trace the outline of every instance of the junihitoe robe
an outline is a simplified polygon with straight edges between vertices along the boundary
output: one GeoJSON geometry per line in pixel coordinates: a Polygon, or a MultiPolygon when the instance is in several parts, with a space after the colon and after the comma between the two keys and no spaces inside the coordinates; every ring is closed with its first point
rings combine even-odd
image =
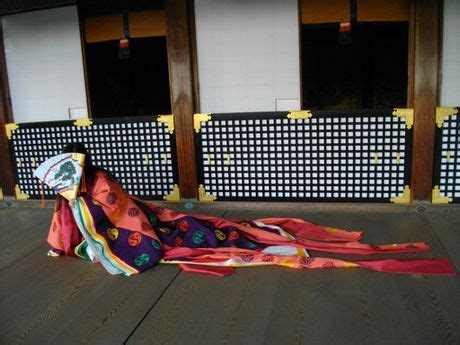
{"type": "Polygon", "coordinates": [[[347,261],[334,258],[308,256],[308,251],[363,255],[380,254],[413,253],[430,251],[430,247],[423,242],[379,245],[361,244],[362,232],[348,231],[313,224],[301,219],[287,218],[267,218],[255,220],[229,220],[205,215],[181,213],[143,201],[126,193],[119,184],[103,172],[98,172],[92,186],[88,186],[88,191],[77,199],[74,208],[63,200],[60,210],[55,210],[48,238],[51,247],[50,256],[74,255],[101,263],[109,273],[128,275],[140,273],[158,263],[179,264],[183,270],[213,274],[221,276],[232,273],[233,267],[248,266],[276,265],[294,268],[365,268],[382,272],[433,274],[456,274],[448,259],[384,259],[347,261]]]}

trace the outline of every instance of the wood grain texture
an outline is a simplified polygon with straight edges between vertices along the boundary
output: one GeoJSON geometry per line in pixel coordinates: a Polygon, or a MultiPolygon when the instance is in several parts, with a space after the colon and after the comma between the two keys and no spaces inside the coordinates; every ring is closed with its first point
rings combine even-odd
{"type": "MultiPolygon", "coordinates": [[[[0,307],[2,311],[0,319],[0,337],[4,343],[36,343],[44,341],[51,344],[60,343],[72,344],[81,343],[123,343],[143,320],[179,273],[179,268],[174,265],[158,265],[138,276],[128,277],[109,275],[100,264],[95,264],[73,257],[65,257],[51,258],[46,256],[48,246],[42,238],[46,235],[51,217],[51,210],[13,208],[0,210],[0,240],[3,245],[0,251],[1,262],[10,255],[17,255],[16,260],[0,270],[0,307]]],[[[224,211],[212,212],[215,216],[222,216],[224,211]]]]}
{"type": "MultiPolygon", "coordinates": [[[[457,343],[460,335],[457,311],[460,306],[457,290],[460,282],[457,277],[425,277],[413,275],[386,274],[358,269],[338,270],[292,270],[276,267],[240,268],[234,276],[219,278],[181,273],[154,308],[128,340],[128,344],[146,343],[167,344],[334,344],[426,344],[457,343]]],[[[343,213],[326,212],[296,213],[290,212],[290,216],[307,218],[312,221],[344,228],[365,230],[369,241],[382,242],[422,239],[432,244],[436,255],[446,255],[419,214],[343,213]]],[[[272,216],[288,216],[285,212],[267,210],[262,212],[228,212],[226,218],[242,217],[253,218],[272,216]]]]}
{"type": "Polygon", "coordinates": [[[453,263],[456,267],[460,273],[460,253],[459,249],[460,243],[460,213],[457,212],[449,214],[437,214],[435,213],[427,214],[424,216],[427,220],[430,226],[448,254],[453,263]]]}
{"type": "MultiPolygon", "coordinates": [[[[93,264],[74,258],[75,264],[67,266],[70,270],[64,273],[62,267],[58,277],[54,277],[56,286],[49,286],[45,294],[52,294],[46,305],[30,306],[30,316],[26,323],[16,321],[14,329],[18,329],[18,323],[23,325],[20,332],[14,335],[14,339],[19,339],[29,343],[35,343],[45,338],[51,343],[58,343],[64,339],[66,343],[110,343],[121,344],[137,326],[156,301],[179,272],[178,266],[159,265],[136,277],[111,276],[98,264],[93,264]],[[69,277],[79,278],[69,284],[69,277]]],[[[32,292],[30,288],[6,301],[12,303],[18,301],[32,292]]],[[[51,284],[51,277],[42,277],[39,287],[46,283],[51,284]]],[[[14,311],[8,311],[14,315],[14,311]]]]}
{"type": "Polygon", "coordinates": [[[439,59],[440,21],[439,0],[415,0],[415,38],[414,43],[415,47],[414,66],[414,124],[412,172],[412,200],[430,200],[433,181],[434,147],[435,129],[435,109],[437,105],[438,87],[439,59]]]}
{"type": "Polygon", "coordinates": [[[77,11],[79,26],[80,45],[81,47],[82,60],[84,76],[85,90],[85,95],[88,118],[93,118],[92,111],[91,100],[90,93],[88,77],[87,63],[86,54],[85,31],[84,18],[81,6],[77,6],[77,11]]]}
{"type": "MultiPolygon", "coordinates": [[[[0,241],[0,258],[4,259],[9,243],[16,248],[32,248],[12,264],[0,271],[0,336],[3,343],[79,343],[229,344],[335,344],[339,339],[341,344],[440,344],[455,344],[460,342],[460,294],[460,281],[457,276],[442,277],[387,274],[358,269],[330,270],[293,270],[277,267],[241,268],[232,276],[223,278],[180,272],[176,266],[160,265],[138,276],[132,277],[109,276],[100,265],[69,257],[51,258],[45,256],[47,248],[42,239],[48,228],[50,210],[15,208],[1,208],[0,213],[0,241]]],[[[419,256],[447,256],[446,250],[452,258],[460,243],[460,238],[456,235],[460,214],[455,208],[449,206],[431,210],[423,215],[416,213],[301,211],[265,209],[261,211],[230,210],[225,218],[296,217],[335,227],[365,231],[365,241],[379,243],[421,240],[429,243],[434,251],[419,256]]],[[[222,216],[224,211],[200,204],[193,208],[194,212],[222,216]]],[[[179,204],[175,211],[186,211],[179,204]]]]}
{"type": "Polygon", "coordinates": [[[198,61],[197,53],[196,30],[195,13],[195,9],[194,0],[188,0],[189,12],[190,39],[191,47],[192,74],[193,76],[193,89],[194,109],[194,113],[200,113],[201,111],[200,99],[199,80],[198,61]]]}
{"type": "Polygon", "coordinates": [[[6,136],[4,124],[13,122],[13,115],[10,100],[10,96],[7,71],[6,61],[4,53],[3,34],[2,28],[0,22],[0,77],[1,81],[0,88],[0,163],[0,187],[2,187],[4,195],[14,195],[14,187],[13,168],[11,163],[11,159],[8,147],[8,140],[6,136]]]}
{"type": "Polygon", "coordinates": [[[197,192],[197,182],[195,152],[195,142],[193,124],[193,101],[191,53],[189,18],[189,10],[187,0],[166,0],[165,3],[167,34],[167,43],[169,74],[170,82],[172,111],[175,116],[175,131],[179,177],[179,184],[182,198],[196,198],[197,192]]]}
{"type": "Polygon", "coordinates": [[[415,1],[410,1],[408,25],[408,75],[407,82],[408,80],[407,91],[407,108],[413,108],[414,96],[414,82],[415,46],[415,1]]]}
{"type": "MultiPolygon", "coordinates": [[[[5,208],[0,215],[0,241],[3,245],[0,255],[0,271],[16,262],[28,254],[35,249],[44,245],[46,240],[47,233],[50,223],[52,213],[52,209],[29,209],[5,208]]],[[[47,254],[45,250],[41,255],[47,254]]]]}
{"type": "MultiPolygon", "coordinates": [[[[48,324],[58,328],[60,327],[53,323],[54,315],[67,306],[69,302],[78,297],[82,288],[93,283],[97,276],[103,276],[103,269],[72,257],[52,258],[46,256],[47,246],[43,244],[12,265],[0,272],[0,278],[2,282],[0,286],[0,308],[2,312],[0,334],[1,338],[5,343],[26,342],[32,334],[48,324]]],[[[74,311],[66,311],[70,314],[74,311]]]]}

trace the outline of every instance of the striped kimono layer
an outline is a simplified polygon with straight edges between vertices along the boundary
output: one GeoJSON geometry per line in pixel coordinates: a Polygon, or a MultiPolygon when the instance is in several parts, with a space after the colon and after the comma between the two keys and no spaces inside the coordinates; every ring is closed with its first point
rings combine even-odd
{"type": "Polygon", "coordinates": [[[73,217],[84,240],[74,250],[76,255],[99,262],[112,274],[130,275],[139,273],[158,263],[177,264],[186,271],[206,273],[222,276],[233,273],[233,267],[250,266],[275,265],[297,268],[354,268],[359,267],[377,271],[416,274],[456,274],[448,259],[382,259],[349,261],[320,257],[309,257],[307,250],[358,255],[411,253],[431,251],[425,243],[414,243],[379,245],[372,245],[361,243],[362,232],[343,230],[315,225],[300,219],[282,218],[268,218],[256,220],[240,220],[232,221],[204,215],[183,214],[139,200],[126,194],[119,185],[100,174],[90,195],[80,197],[72,209],[73,217]]]}

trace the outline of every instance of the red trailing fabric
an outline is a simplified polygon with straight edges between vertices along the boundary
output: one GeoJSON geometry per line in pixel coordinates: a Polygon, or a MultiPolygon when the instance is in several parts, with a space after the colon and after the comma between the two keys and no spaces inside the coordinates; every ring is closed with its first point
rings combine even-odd
{"type": "MultiPolygon", "coordinates": [[[[380,245],[364,244],[358,241],[362,236],[361,232],[343,230],[318,226],[300,219],[274,218],[265,218],[256,220],[264,224],[278,226],[287,232],[298,237],[293,240],[272,232],[255,227],[242,225],[234,221],[198,214],[185,215],[162,210],[161,214],[156,214],[161,221],[172,221],[187,216],[197,220],[209,222],[217,229],[231,227],[240,232],[249,240],[268,245],[286,245],[311,250],[336,253],[365,255],[374,254],[390,254],[424,252],[432,250],[429,246],[422,242],[380,245]]],[[[321,258],[317,257],[309,258],[295,256],[291,257],[264,254],[262,251],[236,248],[167,248],[163,261],[183,261],[188,266],[196,264],[202,265],[211,264],[221,267],[228,259],[233,259],[237,262],[269,264],[273,264],[295,268],[346,268],[357,267],[384,272],[415,274],[453,275],[457,273],[448,259],[387,259],[348,261],[330,258],[321,258]],[[270,256],[270,263],[266,262],[270,256]]],[[[207,266],[198,269],[209,271],[207,266]]],[[[196,268],[186,267],[189,271],[196,268]]]]}
{"type": "MultiPolygon", "coordinates": [[[[387,253],[394,253],[392,254],[423,252],[432,250],[428,245],[422,242],[398,244],[378,245],[363,244],[357,241],[347,242],[321,242],[298,237],[294,240],[289,239],[277,234],[253,227],[249,226],[244,226],[232,221],[204,215],[196,214],[188,215],[198,220],[210,222],[217,229],[224,227],[233,227],[242,232],[249,239],[261,243],[269,245],[286,245],[318,251],[347,254],[354,254],[367,255],[387,253]]],[[[295,230],[295,223],[303,224],[297,220],[291,223],[280,220],[280,225],[288,224],[288,228],[279,227],[288,232],[299,233],[299,230],[295,230]]],[[[308,230],[308,222],[303,223],[304,228],[300,230],[306,235],[315,233],[318,237],[322,231],[318,230],[312,231],[308,230]]],[[[159,217],[162,221],[173,221],[185,215],[177,214],[173,217],[164,214],[159,217]]],[[[338,230],[339,236],[348,236],[344,230],[338,230]]],[[[358,232],[351,232],[354,237],[363,236],[358,232]]],[[[272,226],[276,222],[276,218],[272,218],[272,226]]],[[[327,236],[322,237],[327,238],[327,236]]]]}
{"type": "Polygon", "coordinates": [[[258,254],[262,251],[260,250],[243,249],[232,247],[206,248],[193,248],[183,247],[167,248],[165,245],[165,252],[163,258],[164,261],[168,261],[177,259],[182,258],[195,258],[199,257],[201,258],[209,254],[213,254],[213,258],[217,258],[219,260],[229,259],[233,255],[258,254]]]}
{"type": "Polygon", "coordinates": [[[348,254],[368,255],[389,253],[393,254],[406,253],[411,253],[431,251],[431,249],[427,244],[422,242],[398,244],[376,245],[365,244],[358,242],[336,243],[324,243],[308,240],[301,238],[298,238],[293,241],[299,247],[311,250],[326,252],[348,254]]]}
{"type": "Polygon", "coordinates": [[[363,236],[363,232],[353,231],[349,231],[328,227],[317,225],[306,221],[302,219],[292,218],[264,218],[255,220],[268,225],[272,225],[280,227],[287,232],[295,236],[313,240],[317,240],[331,242],[351,242],[360,240],[363,236]]]}
{"type": "MultiPolygon", "coordinates": [[[[318,269],[343,268],[364,268],[370,270],[390,273],[413,274],[442,275],[456,275],[456,272],[449,260],[445,259],[384,259],[353,261],[346,261],[338,259],[318,257],[314,258],[301,258],[273,256],[272,263],[276,265],[285,266],[296,268],[318,269]]],[[[208,249],[200,254],[199,251],[193,251],[192,255],[182,258],[186,260],[187,264],[179,264],[187,266],[184,270],[194,272],[212,274],[222,276],[230,273],[226,270],[220,270],[221,266],[206,266],[205,263],[213,263],[224,262],[229,259],[240,257],[232,254],[217,253],[213,254],[212,249],[208,249]]],[[[253,255],[252,263],[260,262],[264,255],[261,253],[253,255]]]]}
{"type": "Polygon", "coordinates": [[[361,267],[376,271],[409,274],[418,274],[441,275],[456,275],[456,272],[449,260],[445,259],[381,259],[379,260],[373,260],[357,261],[353,262],[361,267]]]}
{"type": "Polygon", "coordinates": [[[214,275],[216,276],[223,277],[227,275],[231,275],[234,273],[234,269],[232,267],[224,266],[209,266],[203,265],[183,264],[179,264],[179,266],[183,271],[197,273],[214,275]]]}

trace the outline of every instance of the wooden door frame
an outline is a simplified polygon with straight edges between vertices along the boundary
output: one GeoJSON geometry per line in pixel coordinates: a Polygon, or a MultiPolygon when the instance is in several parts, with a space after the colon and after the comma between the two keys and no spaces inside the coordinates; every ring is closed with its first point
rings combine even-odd
{"type": "Polygon", "coordinates": [[[435,110],[437,105],[440,86],[439,70],[440,66],[441,48],[442,39],[441,35],[442,19],[442,13],[441,2],[437,0],[412,0],[413,11],[413,25],[412,29],[413,43],[410,54],[413,60],[413,76],[411,80],[413,89],[413,98],[411,104],[414,109],[412,176],[411,195],[413,201],[430,201],[432,192],[434,168],[435,128],[435,110]]]}
{"type": "Polygon", "coordinates": [[[170,86],[171,104],[172,113],[175,115],[175,130],[178,170],[179,174],[179,184],[181,196],[186,199],[197,197],[197,179],[195,145],[195,136],[193,126],[194,101],[197,97],[197,92],[193,90],[194,78],[192,68],[194,61],[193,56],[191,51],[192,47],[190,6],[191,2],[184,0],[165,0],[166,23],[167,29],[167,42],[168,62],[170,86]]]}
{"type": "MultiPolygon", "coordinates": [[[[175,134],[180,195],[184,198],[197,198],[197,180],[193,124],[193,114],[200,111],[199,98],[197,68],[196,43],[193,11],[194,5],[193,0],[165,0],[166,28],[166,34],[170,91],[171,113],[175,115],[175,134]]],[[[88,81],[86,61],[84,31],[84,21],[79,10],[79,16],[81,39],[87,95],[88,112],[91,117],[91,100],[90,87],[88,81]]]]}
{"type": "MultiPolygon", "coordinates": [[[[435,109],[438,104],[440,89],[440,61],[442,50],[442,1],[434,0],[412,0],[410,4],[409,21],[408,56],[407,108],[414,108],[414,117],[411,180],[411,196],[413,201],[421,201],[425,202],[430,200],[433,186],[435,131],[435,109]]],[[[299,39],[301,39],[301,28],[302,22],[299,12],[299,24],[300,32],[299,39]]],[[[302,59],[302,52],[300,48],[299,54],[300,66],[302,59]]],[[[301,0],[297,0],[301,11],[301,0]]],[[[301,102],[303,95],[301,92],[301,102]]]]}
{"type": "Polygon", "coordinates": [[[198,72],[198,64],[197,45],[196,34],[195,13],[195,9],[194,0],[188,0],[189,19],[190,41],[191,56],[192,70],[193,87],[194,113],[200,113],[201,109],[200,100],[199,79],[198,72]]]}
{"type": "Polygon", "coordinates": [[[3,188],[3,193],[10,196],[14,195],[14,184],[13,169],[9,149],[8,140],[5,129],[5,124],[13,122],[13,114],[10,95],[6,61],[4,50],[3,31],[3,25],[2,16],[0,16],[0,75],[1,81],[0,90],[1,94],[0,101],[0,163],[1,161],[0,187],[3,188]]]}
{"type": "Polygon", "coordinates": [[[92,107],[90,95],[90,90],[88,77],[87,66],[86,47],[85,28],[85,24],[83,16],[82,17],[81,7],[76,4],[77,13],[77,17],[79,28],[80,43],[81,49],[82,60],[84,79],[86,98],[85,96],[87,108],[87,117],[92,119],[92,107]]]}

